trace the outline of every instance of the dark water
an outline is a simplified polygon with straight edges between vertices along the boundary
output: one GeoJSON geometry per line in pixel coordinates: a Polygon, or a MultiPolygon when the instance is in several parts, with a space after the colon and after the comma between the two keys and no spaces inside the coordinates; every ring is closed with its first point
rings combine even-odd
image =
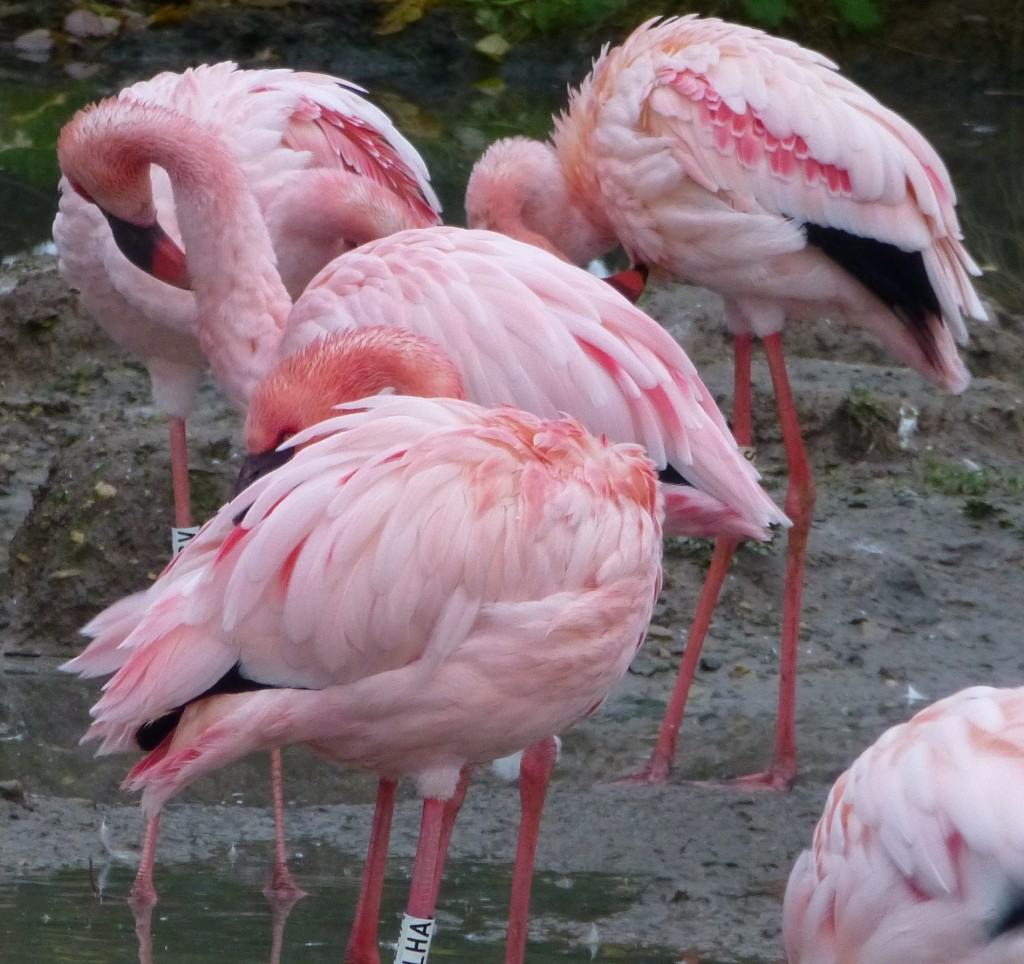
{"type": "MultiPolygon", "coordinates": [[[[311,894],[294,905],[286,920],[278,921],[259,890],[267,867],[264,856],[241,855],[211,863],[159,868],[158,881],[161,896],[150,921],[151,940],[139,939],[133,914],[124,899],[134,872],[128,867],[96,868],[91,881],[87,870],[65,872],[53,877],[31,877],[0,885],[0,942],[4,961],[44,964],[67,961],[77,964],[126,964],[137,961],[182,964],[245,964],[298,961],[310,964],[339,962],[357,897],[360,868],[358,861],[323,849],[305,856],[300,879],[311,894]],[[93,883],[102,884],[102,897],[94,896],[93,883]]],[[[615,943],[613,935],[597,932],[591,921],[626,909],[643,882],[605,875],[538,876],[534,885],[534,905],[545,908],[544,940],[528,944],[530,964],[553,962],[628,961],[632,964],[668,964],[680,960],[681,952],[665,948],[638,948],[615,943]]],[[[504,961],[504,919],[510,869],[504,865],[456,862],[446,872],[431,959],[487,963],[504,961]]],[[[382,961],[389,962],[394,954],[386,942],[396,940],[408,879],[392,870],[386,890],[381,927],[382,961]]],[[[701,956],[701,964],[717,964],[714,959],[701,956]]]]}

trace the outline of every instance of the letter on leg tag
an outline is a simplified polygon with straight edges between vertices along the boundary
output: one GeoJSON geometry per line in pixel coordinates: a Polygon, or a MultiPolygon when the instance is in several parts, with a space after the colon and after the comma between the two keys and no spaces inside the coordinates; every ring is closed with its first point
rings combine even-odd
{"type": "Polygon", "coordinates": [[[171,527],[172,558],[181,552],[188,543],[200,530],[201,526],[193,526],[191,527],[171,527]]]}
{"type": "Polygon", "coordinates": [[[426,964],[435,925],[435,919],[423,919],[407,915],[403,915],[402,927],[394,964],[426,964]]]}

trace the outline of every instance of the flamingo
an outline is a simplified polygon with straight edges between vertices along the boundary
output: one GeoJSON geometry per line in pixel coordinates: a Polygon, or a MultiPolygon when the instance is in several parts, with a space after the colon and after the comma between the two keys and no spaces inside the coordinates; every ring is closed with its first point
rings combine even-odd
{"type": "MultiPolygon", "coordinates": [[[[550,144],[517,137],[494,143],[477,163],[467,184],[466,207],[469,225],[496,229],[582,263],[620,242],[634,263],[658,275],[701,285],[722,295],[735,353],[734,433],[742,446],[751,444],[750,355],[752,335],[762,339],[772,377],[790,476],[784,509],[794,524],[788,532],[776,739],[769,770],[736,781],[745,786],[788,789],[796,777],[795,677],[805,550],[816,494],[783,357],[781,332],[787,318],[810,319],[834,313],[872,333],[898,358],[943,390],[961,393],[970,379],[954,345],[967,339],[964,318],[987,318],[970,278],[981,273],[962,245],[951,180],[939,156],[913,126],[836,72],[836,65],[817,53],[751,28],[691,15],[646,21],[617,48],[606,48],[555,124],[550,144]]],[[[662,783],[668,779],[687,695],[714,607],[736,544],[725,538],[717,544],[670,702],[652,755],[635,780],[662,783]]]]}
{"type": "Polygon", "coordinates": [[[928,964],[1010,964],[1024,959],[1024,846],[1024,828],[1019,803],[1024,784],[1024,688],[1003,689],[974,686],[939,701],[887,731],[838,778],[830,793],[813,838],[813,848],[798,856],[785,893],[783,935],[789,964],[897,964],[906,960],[928,964]]]}
{"type": "MultiPolygon", "coordinates": [[[[360,87],[331,76],[280,69],[244,70],[228,62],[165,73],[123,89],[114,103],[157,103],[218,129],[255,194],[271,235],[281,275],[289,291],[300,292],[316,271],[342,251],[402,228],[439,223],[440,207],[423,160],[382,111],[359,95],[360,87]]],[[[135,265],[161,261],[163,272],[184,283],[189,270],[172,239],[178,235],[171,188],[163,171],[152,172],[153,199],[170,236],[147,247],[125,236],[117,240],[99,209],[61,179],[59,208],[53,227],[61,276],[76,289],[105,332],[126,352],[142,359],[149,373],[157,407],[169,416],[176,528],[191,529],[185,421],[193,409],[204,358],[196,339],[196,306],[193,294],[168,288],[135,265]]],[[[188,533],[172,536],[178,546],[188,533]]]]}
{"type": "MultiPolygon", "coordinates": [[[[113,606],[93,621],[93,657],[121,648],[129,654],[106,687],[87,738],[103,739],[101,751],[121,750],[155,727],[162,742],[130,772],[125,786],[143,790],[143,809],[152,818],[169,797],[205,773],[257,749],[297,741],[337,764],[362,766],[379,774],[392,797],[376,811],[389,817],[396,779],[412,776],[425,803],[404,934],[429,936],[447,839],[465,786],[465,770],[526,745],[535,760],[543,756],[553,733],[593,711],[627,667],[643,637],[660,584],[661,496],[651,464],[638,447],[597,441],[572,420],[543,420],[514,409],[487,410],[460,400],[380,395],[343,406],[343,414],[319,422],[321,397],[310,385],[345,395],[385,386],[396,391],[437,389],[461,394],[456,374],[437,347],[409,333],[383,328],[332,335],[282,363],[250,410],[249,431],[295,432],[284,449],[291,457],[221,509],[148,590],[113,606]],[[174,658],[178,674],[152,672],[174,658]]],[[[346,961],[375,961],[379,887],[381,834],[376,820],[357,917],[373,927],[354,930],[346,961]],[[372,930],[372,947],[357,945],[372,930]]]]}
{"type": "MultiPolygon", "coordinates": [[[[110,104],[122,107],[142,102],[169,108],[219,131],[257,200],[269,232],[283,283],[292,291],[301,291],[316,271],[337,254],[363,242],[406,227],[439,223],[439,206],[424,162],[384,113],[359,95],[356,85],[330,76],[286,70],[244,70],[228,62],[175,73],[167,72],[124,89],[110,104]]],[[[172,238],[178,236],[172,190],[164,172],[152,170],[152,198],[170,233],[148,247],[125,235],[117,238],[100,210],[62,179],[59,210],[53,227],[62,277],[77,290],[102,327],[122,349],[143,359],[151,378],[156,405],[169,416],[176,525],[171,541],[177,550],[193,532],[188,480],[185,420],[192,410],[205,359],[197,339],[197,306],[194,294],[158,281],[137,265],[160,264],[164,275],[182,285],[189,269],[172,238]]],[[[268,893],[287,899],[299,891],[287,870],[280,753],[272,752],[272,792],[275,814],[276,859],[268,893]]],[[[134,897],[139,900],[156,900],[150,876],[158,826],[147,827],[134,897]]]]}

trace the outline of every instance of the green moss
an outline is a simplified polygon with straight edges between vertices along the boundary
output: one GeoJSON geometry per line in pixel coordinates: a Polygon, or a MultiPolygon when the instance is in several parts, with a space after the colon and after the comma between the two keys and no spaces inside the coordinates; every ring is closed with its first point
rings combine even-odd
{"type": "Polygon", "coordinates": [[[886,453],[894,451],[897,445],[896,428],[899,419],[870,390],[862,386],[853,386],[848,396],[841,405],[837,413],[839,436],[854,457],[862,457],[872,451],[886,453]]]}
{"type": "Polygon", "coordinates": [[[926,484],[935,491],[947,495],[980,498],[992,492],[1003,494],[1019,494],[1024,492],[1024,478],[1021,474],[985,466],[979,466],[963,462],[957,463],[941,462],[936,459],[931,459],[926,463],[924,476],[926,484]]]}

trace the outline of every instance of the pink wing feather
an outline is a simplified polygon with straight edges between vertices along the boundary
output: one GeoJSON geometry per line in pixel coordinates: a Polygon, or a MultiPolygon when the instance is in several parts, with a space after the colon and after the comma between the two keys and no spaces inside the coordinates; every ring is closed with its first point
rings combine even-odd
{"type": "MultiPolygon", "coordinates": [[[[478,701],[492,698],[486,663],[523,660],[531,673],[595,645],[604,654],[564,706],[554,699],[545,712],[579,717],[624,672],[656,596],[660,556],[660,500],[649,465],[637,447],[600,444],[571,421],[546,422],[513,410],[491,412],[461,401],[378,396],[295,437],[298,452],[286,465],[255,483],[216,515],[152,587],[133,604],[138,621],[131,627],[123,611],[94,620],[95,646],[108,646],[115,635],[130,653],[94,708],[91,736],[104,738],[106,749],[123,749],[132,728],[200,695],[236,662],[248,678],[285,687],[308,687],[200,702],[189,718],[241,705],[248,721],[261,706],[271,713],[255,730],[216,728],[174,758],[160,750],[133,774],[141,782],[193,778],[219,756],[198,760],[217,735],[230,738],[224,752],[238,756],[262,741],[336,739],[335,758],[371,766],[389,753],[394,767],[423,742],[423,728],[452,700],[451,682],[435,683],[434,673],[450,674],[466,691],[456,702],[466,712],[479,713],[478,701]],[[407,744],[379,723],[393,712],[407,744]],[[300,710],[333,705],[337,730],[318,712],[300,710]],[[528,638],[540,648],[534,656],[520,653],[528,638]],[[342,695],[319,697],[326,687],[342,695]]],[[[542,714],[517,730],[492,706],[493,721],[462,729],[462,753],[484,755],[554,724],[542,714]]],[[[506,680],[509,706],[517,706],[518,689],[506,680]]],[[[559,672],[542,684],[567,686],[559,672]]]]}
{"type": "Polygon", "coordinates": [[[1024,825],[1018,804],[1024,789],[1024,690],[973,687],[938,702],[904,724],[891,728],[838,779],[830,794],[811,849],[800,856],[791,875],[785,898],[784,935],[790,964],[837,964],[859,960],[890,964],[910,960],[941,964],[995,964],[1020,959],[1024,940],[1014,929],[994,940],[1003,917],[1018,905],[1024,888],[1024,825]]]}
{"type": "Polygon", "coordinates": [[[385,187],[416,212],[424,226],[440,223],[440,205],[428,181],[419,156],[415,155],[419,165],[412,167],[411,158],[402,154],[380,128],[355,115],[333,110],[307,98],[302,98],[291,120],[284,143],[298,150],[310,150],[321,166],[327,167],[340,162],[345,167],[385,187]]]}
{"type": "MultiPolygon", "coordinates": [[[[739,451],[718,408],[686,354],[657,323],[600,280],[536,248],[494,233],[450,228],[401,232],[343,255],[319,274],[292,310],[282,350],[286,355],[328,331],[383,325],[409,329],[438,343],[459,369],[468,398],[485,406],[511,404],[547,418],[568,411],[591,431],[617,442],[632,441],[642,444],[659,469],[671,464],[701,491],[747,520],[739,531],[756,536],[785,517],[757,485],[758,474],[739,451]]],[[[672,486],[679,498],[700,501],[700,491],[672,486]]]]}

